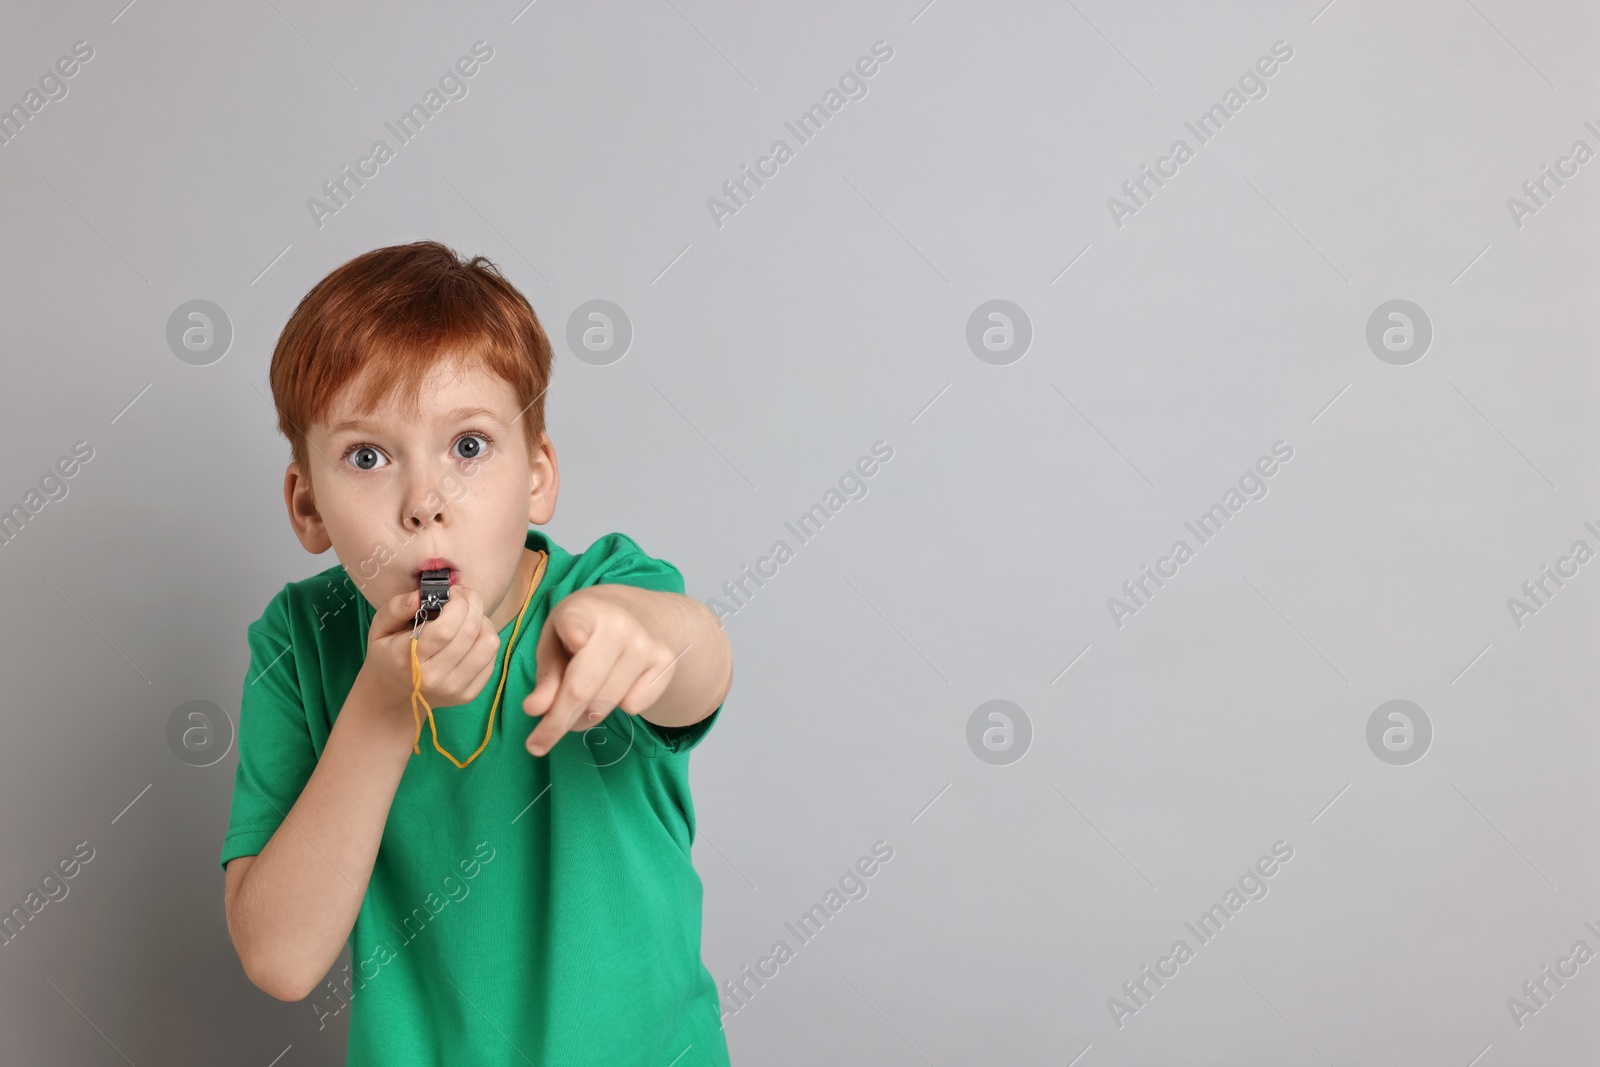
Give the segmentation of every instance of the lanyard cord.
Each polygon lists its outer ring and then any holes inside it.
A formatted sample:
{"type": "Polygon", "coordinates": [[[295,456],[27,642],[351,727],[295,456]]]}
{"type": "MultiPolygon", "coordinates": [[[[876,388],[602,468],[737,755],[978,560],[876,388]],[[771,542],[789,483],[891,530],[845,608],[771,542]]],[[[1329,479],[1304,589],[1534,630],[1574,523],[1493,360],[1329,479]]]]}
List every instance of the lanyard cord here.
{"type": "Polygon", "coordinates": [[[457,759],[440,745],[433,710],[421,694],[421,669],[417,650],[420,631],[425,619],[423,611],[419,608],[410,643],[413,689],[411,701],[416,728],[412,754],[420,754],[420,738],[423,718],[417,704],[427,710],[427,721],[432,733],[434,748],[460,769],[464,769],[485,749],[492,735],[496,713],[504,691],[510,656],[535,589],[539,586],[548,558],[547,554],[541,551],[521,610],[517,618],[502,661],[500,682],[490,710],[485,738],[476,751],[463,762],[457,759]]]}

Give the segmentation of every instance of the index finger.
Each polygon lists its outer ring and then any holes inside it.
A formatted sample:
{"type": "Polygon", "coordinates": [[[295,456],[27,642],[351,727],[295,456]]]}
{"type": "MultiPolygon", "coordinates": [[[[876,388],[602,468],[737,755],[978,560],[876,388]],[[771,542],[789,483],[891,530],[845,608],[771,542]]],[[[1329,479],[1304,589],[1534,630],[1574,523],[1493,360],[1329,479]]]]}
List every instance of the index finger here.
{"type": "MultiPolygon", "coordinates": [[[[568,732],[577,727],[582,716],[598,703],[606,703],[600,694],[618,666],[619,657],[613,652],[605,659],[600,658],[602,646],[589,645],[572,655],[562,668],[560,677],[537,726],[527,741],[528,749],[536,756],[545,754],[568,732]],[[578,695],[585,692],[595,694],[587,697],[578,695]]],[[[607,704],[599,710],[607,712],[616,705],[607,704]]]]}

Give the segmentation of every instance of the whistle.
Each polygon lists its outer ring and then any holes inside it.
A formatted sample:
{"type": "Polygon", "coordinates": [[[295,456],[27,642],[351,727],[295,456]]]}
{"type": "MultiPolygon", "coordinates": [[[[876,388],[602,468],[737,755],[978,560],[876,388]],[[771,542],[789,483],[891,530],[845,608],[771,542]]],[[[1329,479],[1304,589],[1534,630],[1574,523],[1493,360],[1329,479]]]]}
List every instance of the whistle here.
{"type": "Polygon", "coordinates": [[[425,618],[431,620],[437,617],[440,611],[449,598],[450,593],[449,568],[440,569],[423,571],[420,576],[420,610],[425,613],[425,618]]]}

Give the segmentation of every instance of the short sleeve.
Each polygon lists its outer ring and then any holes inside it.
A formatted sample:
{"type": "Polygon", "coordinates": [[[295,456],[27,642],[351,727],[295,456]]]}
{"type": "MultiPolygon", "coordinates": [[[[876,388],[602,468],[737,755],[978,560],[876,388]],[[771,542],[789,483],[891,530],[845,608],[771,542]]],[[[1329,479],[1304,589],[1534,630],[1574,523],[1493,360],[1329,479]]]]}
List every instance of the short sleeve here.
{"type": "MultiPolygon", "coordinates": [[[[649,556],[627,535],[615,531],[599,539],[583,554],[602,553],[598,567],[588,584],[626,584],[660,592],[686,594],[684,578],[676,566],[665,560],[649,556]]],[[[695,747],[709,731],[719,716],[722,704],[705,718],[687,726],[671,727],[650,723],[641,716],[632,717],[656,739],[667,753],[683,754],[695,747]]],[[[603,723],[610,724],[616,716],[607,716],[603,723]]]]}
{"type": "Polygon", "coordinates": [[[228,827],[220,858],[223,868],[235,857],[258,854],[277,830],[313,772],[317,761],[299,685],[299,665],[292,645],[286,587],[268,606],[262,617],[246,629],[251,661],[243,684],[238,731],[238,759],[228,827]]]}

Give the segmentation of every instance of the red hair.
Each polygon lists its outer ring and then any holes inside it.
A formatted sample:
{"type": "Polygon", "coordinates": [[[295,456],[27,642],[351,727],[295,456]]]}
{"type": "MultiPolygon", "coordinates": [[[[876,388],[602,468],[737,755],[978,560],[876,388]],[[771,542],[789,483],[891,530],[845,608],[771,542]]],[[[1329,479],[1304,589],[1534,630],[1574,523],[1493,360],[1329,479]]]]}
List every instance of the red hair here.
{"type": "Polygon", "coordinates": [[[527,299],[481,254],[467,261],[438,241],[426,240],[374,249],[344,263],[318,282],[302,299],[283,328],[273,354],[269,375],[281,433],[290,441],[294,462],[309,477],[306,428],[325,419],[341,389],[361,378],[361,390],[354,398],[357,412],[369,413],[394,394],[408,414],[418,414],[420,385],[439,360],[458,357],[466,366],[479,366],[510,384],[517,396],[531,456],[545,429],[544,397],[549,385],[553,356],[549,339],[527,299]]]}

